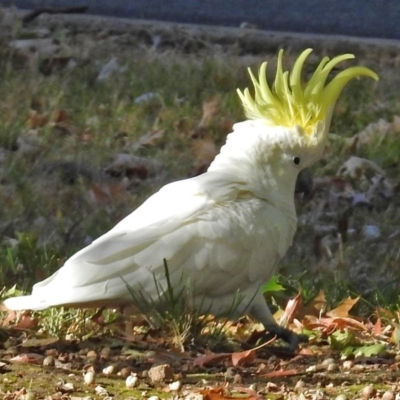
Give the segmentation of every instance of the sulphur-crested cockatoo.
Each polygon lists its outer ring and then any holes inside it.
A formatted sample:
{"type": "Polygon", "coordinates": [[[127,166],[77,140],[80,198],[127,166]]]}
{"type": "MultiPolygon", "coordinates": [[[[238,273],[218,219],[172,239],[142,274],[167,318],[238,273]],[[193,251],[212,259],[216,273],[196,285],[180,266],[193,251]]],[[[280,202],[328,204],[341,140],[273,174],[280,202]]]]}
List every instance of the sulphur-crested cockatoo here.
{"type": "Polygon", "coordinates": [[[218,315],[234,312],[234,317],[249,314],[262,323],[266,329],[287,341],[292,348],[296,348],[300,339],[298,335],[276,324],[259,289],[274,273],[278,262],[285,254],[291,244],[296,228],[294,197],[296,178],[300,171],[316,162],[322,154],[326,141],[334,104],[343,88],[351,79],[362,75],[377,79],[377,75],[368,68],[355,66],[343,70],[327,83],[328,74],[342,61],[353,58],[349,53],[331,59],[324,57],[310,79],[303,84],[302,69],[311,48],[300,53],[290,72],[282,70],[283,51],[279,51],[275,80],[272,86],[267,83],[266,74],[267,63],[263,63],[260,69],[258,79],[249,71],[254,87],[254,95],[247,89],[238,92],[246,113],[247,121],[235,124],[219,154],[205,173],[199,176],[166,185],[111,230],[71,257],[60,270],[47,279],[34,285],[31,295],[7,299],[4,303],[7,308],[37,310],[55,306],[95,307],[100,306],[123,306],[133,302],[132,291],[156,302],[160,300],[160,290],[168,290],[164,260],[167,261],[170,285],[177,291],[190,284],[195,305],[202,311],[218,315]]]}

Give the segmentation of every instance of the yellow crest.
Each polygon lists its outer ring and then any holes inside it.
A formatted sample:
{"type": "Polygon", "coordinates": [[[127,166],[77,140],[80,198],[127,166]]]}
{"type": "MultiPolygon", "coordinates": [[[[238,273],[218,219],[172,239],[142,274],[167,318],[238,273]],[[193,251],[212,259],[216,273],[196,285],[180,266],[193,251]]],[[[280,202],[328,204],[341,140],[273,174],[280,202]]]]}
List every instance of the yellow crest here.
{"type": "Polygon", "coordinates": [[[266,76],[267,61],[261,65],[258,81],[249,68],[249,73],[255,88],[254,99],[247,88],[242,93],[238,88],[238,92],[244,107],[246,115],[249,119],[264,120],[273,125],[290,127],[297,125],[303,128],[308,134],[312,133],[314,128],[319,121],[325,122],[326,131],[330,122],[332,109],[345,85],[352,79],[359,76],[368,76],[378,81],[378,75],[368,68],[356,66],[348,68],[340,72],[328,84],[326,81],[333,68],[342,61],[354,58],[353,54],[346,54],[335,57],[331,60],[327,57],[323,58],[308,82],[302,85],[302,71],[305,60],[313,49],[306,49],[299,56],[295,62],[291,71],[283,71],[282,62],[283,50],[279,50],[275,80],[271,90],[268,84],[266,76]]]}

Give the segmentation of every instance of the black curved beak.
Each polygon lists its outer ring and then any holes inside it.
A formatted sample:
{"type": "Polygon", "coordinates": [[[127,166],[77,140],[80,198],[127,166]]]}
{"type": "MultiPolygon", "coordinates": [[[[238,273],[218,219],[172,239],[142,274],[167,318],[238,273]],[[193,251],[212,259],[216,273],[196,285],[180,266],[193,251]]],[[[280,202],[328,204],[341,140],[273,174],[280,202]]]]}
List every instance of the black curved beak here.
{"type": "Polygon", "coordinates": [[[307,168],[299,172],[297,177],[295,189],[295,194],[303,194],[306,199],[311,193],[313,185],[313,176],[311,170],[307,168]]]}

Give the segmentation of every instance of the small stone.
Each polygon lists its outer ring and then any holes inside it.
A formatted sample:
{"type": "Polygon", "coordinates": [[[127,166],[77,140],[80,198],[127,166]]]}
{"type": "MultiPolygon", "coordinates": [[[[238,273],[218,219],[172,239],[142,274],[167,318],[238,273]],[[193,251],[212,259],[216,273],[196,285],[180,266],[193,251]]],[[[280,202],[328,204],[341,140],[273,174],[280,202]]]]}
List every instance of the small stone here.
{"type": "Polygon", "coordinates": [[[159,397],[157,396],[151,396],[147,399],[150,400],[159,400],[159,397]]]}
{"type": "Polygon", "coordinates": [[[172,391],[179,391],[181,387],[182,386],[181,381],[175,381],[169,384],[169,390],[172,391]]]}
{"type": "Polygon", "coordinates": [[[48,366],[54,366],[55,364],[55,358],[52,356],[48,356],[44,358],[43,362],[43,366],[47,367],[48,366]]]}
{"type": "Polygon", "coordinates": [[[84,383],[88,385],[90,385],[94,383],[95,381],[95,373],[93,371],[89,371],[84,374],[84,383]]]}
{"type": "Polygon", "coordinates": [[[108,396],[108,394],[107,390],[103,387],[99,385],[95,387],[95,393],[100,396],[104,396],[102,397],[108,396]]]}
{"type": "Polygon", "coordinates": [[[233,383],[236,384],[241,384],[242,382],[242,376],[239,374],[235,374],[233,379],[233,383]]]}
{"type": "Polygon", "coordinates": [[[312,366],[307,367],[306,372],[315,372],[317,368],[316,367],[315,365],[310,365],[312,366]]]}
{"type": "Polygon", "coordinates": [[[376,390],[372,385],[367,385],[362,389],[361,393],[364,399],[369,399],[375,396],[377,391],[376,390]]]}
{"type": "Polygon", "coordinates": [[[339,371],[339,366],[335,363],[331,363],[333,364],[328,364],[327,369],[327,371],[331,372],[335,372],[339,371]]]}
{"type": "Polygon", "coordinates": [[[120,372],[117,374],[123,378],[126,378],[131,375],[132,371],[131,368],[127,367],[123,367],[125,368],[122,368],[120,372]]]}
{"type": "Polygon", "coordinates": [[[148,377],[149,370],[148,372],[148,370],[144,370],[141,372],[141,376],[143,379],[147,379],[148,377]]]}
{"type": "Polygon", "coordinates": [[[387,391],[385,392],[384,392],[381,398],[381,400],[395,400],[395,394],[391,391],[387,391]]]}
{"type": "Polygon", "coordinates": [[[155,366],[149,369],[148,373],[148,377],[150,380],[152,384],[168,381],[172,381],[174,376],[173,377],[173,372],[171,366],[168,364],[165,364],[161,365],[155,366]]]}
{"type": "Polygon", "coordinates": [[[184,400],[203,400],[204,398],[204,396],[202,394],[198,393],[192,393],[188,394],[188,395],[184,397],[184,400]]]}
{"type": "Polygon", "coordinates": [[[304,389],[305,385],[305,382],[302,380],[298,380],[300,381],[297,381],[295,386],[295,390],[300,390],[304,389]]]}
{"type": "Polygon", "coordinates": [[[344,394],[338,394],[340,395],[336,396],[335,400],[347,400],[347,396],[344,394]]]}
{"type": "Polygon", "coordinates": [[[328,359],[324,359],[321,364],[321,365],[326,367],[331,364],[335,364],[336,363],[335,359],[331,358],[326,358],[328,359]]]}
{"type": "Polygon", "coordinates": [[[137,386],[139,382],[139,378],[135,375],[137,374],[132,374],[126,378],[126,387],[128,388],[132,388],[137,386]]]}
{"type": "Polygon", "coordinates": [[[105,347],[101,350],[100,354],[100,358],[107,359],[109,359],[111,353],[111,349],[109,347],[105,347]]]}
{"type": "Polygon", "coordinates": [[[34,392],[29,390],[25,395],[23,395],[22,399],[25,400],[35,400],[36,398],[36,396],[34,392]]]}
{"type": "Polygon", "coordinates": [[[97,354],[96,352],[91,350],[92,351],[89,351],[86,355],[87,358],[90,359],[96,360],[97,358],[97,354]]]}
{"type": "Polygon", "coordinates": [[[224,372],[225,378],[229,379],[230,378],[234,378],[234,377],[236,373],[235,368],[231,367],[228,367],[225,372],[225,374],[224,372]]]}
{"type": "Polygon", "coordinates": [[[110,366],[105,367],[102,371],[104,375],[109,376],[113,374],[115,367],[112,365],[108,365],[110,366]]]}
{"type": "Polygon", "coordinates": [[[353,368],[354,364],[354,361],[350,360],[345,360],[343,363],[343,368],[345,369],[349,369],[353,368]]]}
{"type": "Polygon", "coordinates": [[[265,385],[265,390],[267,393],[270,392],[276,392],[280,390],[278,389],[280,389],[278,385],[272,382],[267,382],[266,387],[265,385]]]}

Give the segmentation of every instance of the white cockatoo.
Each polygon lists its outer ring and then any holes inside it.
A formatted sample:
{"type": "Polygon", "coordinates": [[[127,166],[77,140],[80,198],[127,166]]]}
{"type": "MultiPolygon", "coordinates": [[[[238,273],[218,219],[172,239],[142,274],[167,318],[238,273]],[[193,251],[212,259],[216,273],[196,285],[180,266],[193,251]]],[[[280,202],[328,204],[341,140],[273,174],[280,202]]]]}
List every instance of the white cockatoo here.
{"type": "Polygon", "coordinates": [[[275,80],[271,86],[267,83],[266,74],[267,63],[262,63],[258,79],[249,71],[255,90],[253,96],[248,89],[238,92],[248,119],[235,125],[220,153],[203,175],[167,184],[111,230],[74,255],[52,276],[34,285],[31,295],[6,299],[4,304],[8,309],[17,310],[25,309],[38,310],[56,306],[92,307],[109,306],[125,306],[133,302],[132,292],[136,292],[154,302],[161,301],[160,292],[168,290],[164,259],[167,263],[169,284],[178,291],[190,284],[194,303],[200,311],[220,315],[234,312],[233,317],[249,314],[263,324],[266,329],[287,341],[294,350],[302,337],[278,325],[271,314],[260,289],[275,272],[278,261],[284,256],[292,242],[297,226],[294,199],[295,182],[299,171],[313,164],[320,158],[326,143],[333,108],[340,93],[349,80],[362,75],[377,79],[377,75],[368,68],[355,66],[342,70],[327,84],[328,75],[342,61],[353,58],[349,53],[331,59],[324,57],[310,79],[303,84],[302,71],[304,62],[312,50],[308,48],[299,55],[290,72],[282,70],[283,51],[279,51],[275,80]]]}

